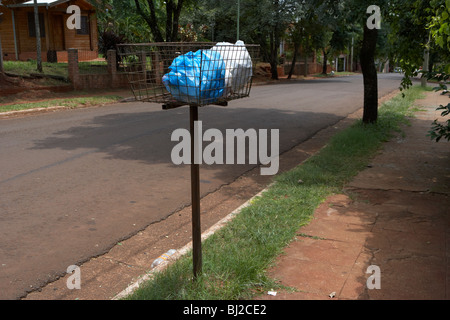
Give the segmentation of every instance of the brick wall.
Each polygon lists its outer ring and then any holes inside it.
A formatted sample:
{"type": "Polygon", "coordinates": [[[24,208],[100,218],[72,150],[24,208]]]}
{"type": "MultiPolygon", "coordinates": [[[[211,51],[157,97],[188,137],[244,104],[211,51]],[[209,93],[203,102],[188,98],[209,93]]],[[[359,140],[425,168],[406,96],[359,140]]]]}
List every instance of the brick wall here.
{"type": "Polygon", "coordinates": [[[75,90],[88,89],[97,89],[120,88],[125,88],[129,86],[128,79],[126,74],[117,72],[116,56],[116,52],[113,50],[108,51],[107,57],[108,67],[108,74],[80,74],[78,64],[78,49],[68,49],[68,70],[69,78],[75,90]]]}
{"type": "MultiPolygon", "coordinates": [[[[323,65],[318,63],[309,63],[308,66],[308,75],[320,73],[322,72],[323,65]]],[[[297,62],[294,69],[295,69],[293,74],[296,75],[304,75],[305,68],[305,64],[302,62],[297,62]]],[[[290,63],[284,65],[284,71],[285,75],[288,75],[291,67],[290,63]]],[[[327,72],[330,73],[335,68],[328,64],[327,67],[327,72]]]]}

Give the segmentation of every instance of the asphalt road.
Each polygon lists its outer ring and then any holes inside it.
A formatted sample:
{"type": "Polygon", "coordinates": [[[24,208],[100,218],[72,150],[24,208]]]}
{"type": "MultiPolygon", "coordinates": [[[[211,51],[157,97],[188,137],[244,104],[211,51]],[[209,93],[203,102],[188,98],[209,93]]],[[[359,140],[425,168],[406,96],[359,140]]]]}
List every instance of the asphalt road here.
{"type": "MultiPolygon", "coordinates": [[[[104,253],[119,241],[166,217],[178,209],[190,203],[190,166],[175,166],[170,159],[171,150],[177,143],[170,140],[174,129],[189,127],[189,113],[186,107],[162,112],[160,105],[134,102],[117,104],[96,108],[77,109],[11,119],[0,119],[0,299],[17,299],[66,272],[67,267],[104,253]]],[[[363,92],[362,75],[330,79],[292,82],[287,84],[254,86],[250,98],[230,102],[228,107],[207,107],[200,109],[199,116],[203,123],[203,131],[209,128],[226,129],[280,129],[280,153],[287,150],[362,107],[363,92]]],[[[235,179],[255,165],[214,165],[201,167],[201,193],[206,194],[235,179]]],[[[379,75],[379,96],[386,95],[399,87],[401,76],[396,74],[379,75]]]]}

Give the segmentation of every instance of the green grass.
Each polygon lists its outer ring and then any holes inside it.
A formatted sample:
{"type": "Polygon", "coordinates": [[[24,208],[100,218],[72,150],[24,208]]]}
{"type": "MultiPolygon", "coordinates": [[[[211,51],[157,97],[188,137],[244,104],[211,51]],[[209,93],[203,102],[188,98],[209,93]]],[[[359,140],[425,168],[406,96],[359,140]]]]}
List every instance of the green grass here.
{"type": "Polygon", "coordinates": [[[421,97],[423,89],[419,87],[413,87],[406,94],[404,99],[400,95],[387,102],[380,108],[378,124],[365,125],[360,121],[334,136],[322,150],[297,167],[274,178],[275,182],[269,189],[244,209],[225,227],[203,242],[203,271],[196,281],[192,281],[192,258],[190,254],[178,260],[164,271],[156,274],[153,279],[149,281],[127,298],[131,300],[166,300],[199,300],[203,299],[220,300],[251,299],[254,295],[264,291],[277,288],[278,284],[267,276],[266,271],[273,263],[276,258],[295,236],[301,226],[308,225],[316,208],[330,195],[342,192],[343,187],[360,171],[365,168],[382,144],[391,138],[393,133],[400,130],[402,124],[408,124],[407,117],[412,115],[410,108],[414,100],[421,97]],[[304,183],[299,183],[300,178],[304,183]]]}
{"type": "MultiPolygon", "coordinates": [[[[28,76],[33,73],[38,73],[37,68],[37,64],[35,60],[30,60],[28,61],[4,61],[4,68],[6,72],[11,73],[18,75],[24,76],[28,76]]],[[[92,74],[107,73],[107,61],[93,61],[91,62],[79,62],[79,70],[80,74],[92,74]]],[[[43,62],[42,65],[43,69],[43,73],[47,75],[53,75],[68,78],[68,63],[55,63],[43,62]]]]}
{"type": "Polygon", "coordinates": [[[118,102],[122,98],[115,95],[107,95],[105,96],[79,97],[73,98],[55,99],[43,101],[18,104],[4,105],[0,105],[0,112],[16,111],[21,110],[37,108],[45,108],[59,106],[70,108],[84,107],[91,106],[101,105],[118,102]]]}
{"type": "MultiPolygon", "coordinates": [[[[33,73],[38,73],[37,69],[37,65],[35,60],[31,60],[27,61],[4,61],[4,67],[5,71],[11,73],[24,76],[28,76],[33,73]]],[[[67,65],[66,63],[53,63],[43,62],[42,65],[44,74],[61,76],[66,77],[68,76],[67,65]]]]}

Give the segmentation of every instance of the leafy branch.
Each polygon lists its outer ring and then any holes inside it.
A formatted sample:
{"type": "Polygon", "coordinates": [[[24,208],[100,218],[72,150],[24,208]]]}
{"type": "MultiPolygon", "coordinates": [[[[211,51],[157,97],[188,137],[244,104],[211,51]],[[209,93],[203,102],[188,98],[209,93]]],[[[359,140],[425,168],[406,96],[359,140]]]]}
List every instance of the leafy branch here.
{"type": "MultiPolygon", "coordinates": [[[[434,139],[437,143],[438,142],[443,138],[444,138],[448,141],[450,141],[450,117],[444,124],[440,123],[437,119],[432,123],[432,127],[427,136],[430,136],[433,141],[434,139]]],[[[450,103],[445,106],[441,105],[437,110],[438,111],[443,110],[441,114],[442,117],[447,117],[450,113],[450,103]]]]}

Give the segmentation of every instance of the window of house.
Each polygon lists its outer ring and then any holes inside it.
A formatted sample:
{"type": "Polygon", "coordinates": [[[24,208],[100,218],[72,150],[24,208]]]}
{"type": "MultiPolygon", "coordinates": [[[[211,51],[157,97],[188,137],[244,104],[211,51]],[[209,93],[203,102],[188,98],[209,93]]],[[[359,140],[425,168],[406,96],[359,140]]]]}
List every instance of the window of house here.
{"type": "MultiPolygon", "coordinates": [[[[28,12],[28,22],[29,36],[32,37],[36,37],[35,21],[34,16],[34,12],[28,12]]],[[[39,21],[40,37],[45,37],[45,24],[44,17],[43,13],[39,13],[38,18],[39,16],[39,21]]]]}
{"type": "Polygon", "coordinates": [[[89,21],[88,16],[81,16],[80,19],[81,17],[80,23],[81,21],[81,28],[79,29],[77,29],[77,34],[80,35],[89,35],[89,21]]]}

